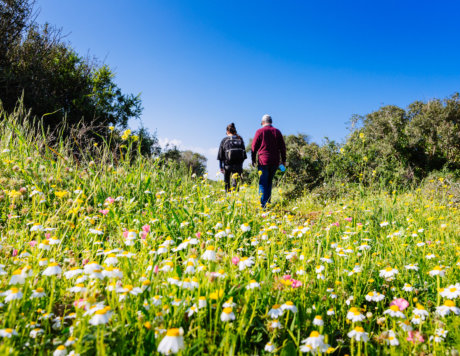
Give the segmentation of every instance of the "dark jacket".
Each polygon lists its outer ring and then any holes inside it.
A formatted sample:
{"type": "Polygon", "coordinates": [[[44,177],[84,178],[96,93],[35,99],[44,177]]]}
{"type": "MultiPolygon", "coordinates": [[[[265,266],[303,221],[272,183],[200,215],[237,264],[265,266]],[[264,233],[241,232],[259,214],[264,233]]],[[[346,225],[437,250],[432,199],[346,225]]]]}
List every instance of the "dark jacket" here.
{"type": "Polygon", "coordinates": [[[252,163],[256,164],[256,156],[258,153],[258,165],[272,165],[276,166],[279,165],[281,155],[281,162],[286,162],[286,148],[283,136],[279,130],[270,125],[267,125],[256,131],[256,133],[252,143],[252,163]]]}
{"type": "MultiPolygon", "coordinates": [[[[242,167],[243,163],[235,165],[236,164],[231,164],[227,161],[225,153],[225,144],[227,140],[235,136],[227,136],[221,141],[219,149],[217,158],[220,162],[220,168],[226,170],[231,169],[242,170],[242,167]]],[[[247,156],[243,139],[239,137],[241,141],[241,148],[243,149],[244,153],[244,159],[248,158],[247,157],[247,156]]]]}

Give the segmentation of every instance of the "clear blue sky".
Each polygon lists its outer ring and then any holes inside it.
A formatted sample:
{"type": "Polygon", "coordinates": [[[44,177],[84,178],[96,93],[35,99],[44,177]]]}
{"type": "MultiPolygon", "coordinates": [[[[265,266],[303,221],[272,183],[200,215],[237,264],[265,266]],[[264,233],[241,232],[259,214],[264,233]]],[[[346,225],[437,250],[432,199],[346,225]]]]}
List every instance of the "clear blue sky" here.
{"type": "Polygon", "coordinates": [[[72,46],[81,54],[91,53],[114,69],[117,75],[116,81],[126,93],[141,93],[144,109],[142,120],[145,126],[156,133],[163,141],[180,142],[181,147],[198,151],[209,157],[208,168],[212,177],[217,170],[216,150],[228,123],[233,122],[247,142],[259,127],[261,115],[271,113],[275,125],[285,134],[306,133],[319,144],[325,136],[340,141],[347,136],[346,123],[353,114],[365,114],[389,103],[404,107],[415,99],[428,100],[435,97],[444,97],[460,90],[460,1],[324,1],[156,0],[38,0],[39,23],[48,22],[62,28],[72,46]]]}

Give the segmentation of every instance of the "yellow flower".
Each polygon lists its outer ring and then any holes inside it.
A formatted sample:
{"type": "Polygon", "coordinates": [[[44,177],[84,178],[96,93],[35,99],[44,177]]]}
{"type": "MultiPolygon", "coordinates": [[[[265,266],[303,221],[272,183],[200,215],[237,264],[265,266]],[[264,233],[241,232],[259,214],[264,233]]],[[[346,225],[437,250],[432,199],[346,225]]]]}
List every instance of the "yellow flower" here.
{"type": "Polygon", "coordinates": [[[56,197],[57,196],[59,198],[63,198],[68,195],[68,192],[66,191],[58,191],[54,193],[56,197]]]}
{"type": "Polygon", "coordinates": [[[108,127],[110,131],[114,131],[115,127],[114,126],[110,126],[108,127]]]}
{"type": "Polygon", "coordinates": [[[129,137],[131,133],[131,131],[132,130],[128,129],[124,131],[121,138],[123,139],[121,140],[127,140],[129,137]]]}

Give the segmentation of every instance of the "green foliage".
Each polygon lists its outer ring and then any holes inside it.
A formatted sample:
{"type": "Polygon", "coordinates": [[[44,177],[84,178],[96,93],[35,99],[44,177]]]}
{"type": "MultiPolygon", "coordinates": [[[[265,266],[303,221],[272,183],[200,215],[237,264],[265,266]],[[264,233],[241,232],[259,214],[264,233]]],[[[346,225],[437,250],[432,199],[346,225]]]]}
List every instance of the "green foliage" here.
{"type": "Polygon", "coordinates": [[[206,164],[207,158],[199,153],[193,152],[189,150],[181,151],[175,146],[170,147],[166,147],[161,154],[160,157],[162,159],[166,162],[174,163],[178,166],[184,167],[188,171],[195,175],[202,176],[206,171],[206,164]]]}
{"type": "MultiPolygon", "coordinates": [[[[287,158],[287,169],[285,177],[285,194],[288,198],[297,196],[304,191],[314,189],[319,192],[327,192],[334,195],[338,184],[355,183],[367,186],[400,186],[415,185],[419,183],[432,172],[444,170],[458,176],[460,172],[460,94],[455,94],[443,100],[436,99],[425,103],[417,101],[409,105],[407,110],[394,106],[386,106],[363,117],[357,116],[352,117],[352,129],[344,145],[328,140],[321,146],[314,143],[310,143],[307,136],[302,134],[286,136],[287,158]]],[[[254,172],[251,177],[255,178],[254,172]]]]}
{"type": "Polygon", "coordinates": [[[0,100],[7,111],[12,112],[18,103],[18,99],[22,97],[22,104],[32,111],[28,118],[38,117],[46,128],[54,130],[60,127],[66,134],[80,122],[93,127],[92,131],[106,137],[106,126],[113,125],[125,129],[130,118],[139,118],[142,111],[140,95],[124,94],[114,81],[115,75],[107,65],[99,65],[96,60],[80,57],[62,38],[59,30],[47,25],[40,27],[30,17],[33,7],[33,2],[21,0],[1,1],[0,8],[0,41],[0,100]]]}
{"type": "MultiPolygon", "coordinates": [[[[159,345],[176,332],[183,335],[183,348],[177,355],[267,355],[266,347],[272,345],[276,355],[324,354],[379,355],[454,355],[458,353],[460,318],[452,307],[460,275],[458,267],[459,233],[458,185],[452,182],[451,173],[430,174],[422,188],[407,192],[352,188],[353,184],[346,185],[337,199],[320,202],[310,193],[290,205],[261,210],[256,186],[241,186],[240,190],[227,194],[222,188],[224,184],[196,177],[159,159],[133,155],[140,138],[127,131],[110,130],[110,137],[120,136],[122,154],[113,155],[112,146],[103,142],[93,156],[85,150],[77,161],[67,136],[57,136],[58,145],[52,151],[47,144],[47,136],[32,126],[30,120],[20,120],[21,110],[9,115],[0,111],[0,228],[2,239],[0,253],[0,307],[1,355],[53,355],[66,354],[95,355],[159,355],[159,345]],[[412,320],[420,304],[428,314],[414,327],[425,341],[410,343],[406,320],[412,320]],[[404,319],[391,315],[390,303],[397,298],[406,298],[408,306],[402,311],[404,319]],[[358,326],[370,339],[365,342],[351,339],[358,326]],[[398,345],[390,345],[390,331],[394,332],[398,345]],[[233,317],[228,319],[228,304],[233,317]],[[418,270],[407,269],[409,263],[418,270]]],[[[288,140],[289,144],[308,154],[318,151],[323,163],[329,156],[299,135],[288,140]]],[[[322,146],[334,152],[334,143],[322,146]]],[[[303,160],[301,153],[292,159],[303,160]]]]}

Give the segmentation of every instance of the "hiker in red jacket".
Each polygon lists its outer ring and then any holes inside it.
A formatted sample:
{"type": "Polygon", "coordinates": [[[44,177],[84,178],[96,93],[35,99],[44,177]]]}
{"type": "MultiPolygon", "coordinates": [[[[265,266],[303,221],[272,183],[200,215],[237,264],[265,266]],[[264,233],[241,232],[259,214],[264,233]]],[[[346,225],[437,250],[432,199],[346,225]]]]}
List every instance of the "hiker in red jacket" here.
{"type": "Polygon", "coordinates": [[[265,209],[266,204],[270,202],[271,196],[273,178],[280,164],[280,159],[281,157],[282,168],[284,169],[286,158],[286,149],[283,136],[280,131],[272,126],[272,119],[270,115],[264,115],[261,122],[262,128],[257,131],[252,143],[252,163],[254,167],[256,164],[256,157],[258,154],[258,169],[261,173],[259,180],[259,194],[261,194],[261,206],[265,209]]]}

